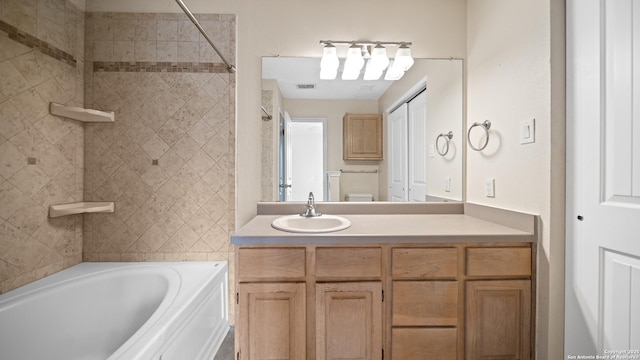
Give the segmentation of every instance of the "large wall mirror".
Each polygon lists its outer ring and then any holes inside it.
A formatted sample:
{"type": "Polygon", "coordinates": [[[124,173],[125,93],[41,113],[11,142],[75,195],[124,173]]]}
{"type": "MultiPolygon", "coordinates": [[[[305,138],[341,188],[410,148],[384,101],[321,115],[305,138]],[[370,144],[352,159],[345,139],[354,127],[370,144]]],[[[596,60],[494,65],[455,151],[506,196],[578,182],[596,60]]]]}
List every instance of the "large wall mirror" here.
{"type": "Polygon", "coordinates": [[[317,201],[463,201],[464,172],[463,167],[464,142],[463,125],[463,64],[461,59],[416,59],[414,64],[400,80],[361,80],[340,80],[340,73],[335,80],[319,80],[320,58],[278,57],[263,57],[262,62],[262,201],[306,201],[309,192],[313,192],[317,201]],[[343,160],[343,117],[347,114],[382,114],[383,129],[382,133],[383,153],[381,160],[343,160]]]}

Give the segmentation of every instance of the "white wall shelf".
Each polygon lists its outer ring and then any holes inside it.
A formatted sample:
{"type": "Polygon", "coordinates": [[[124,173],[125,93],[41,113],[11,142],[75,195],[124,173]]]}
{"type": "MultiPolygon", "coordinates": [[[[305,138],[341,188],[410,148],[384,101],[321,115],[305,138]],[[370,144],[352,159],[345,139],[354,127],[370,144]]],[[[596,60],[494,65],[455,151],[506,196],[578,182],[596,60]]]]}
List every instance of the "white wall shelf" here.
{"type": "Polygon", "coordinates": [[[51,205],[49,209],[49,217],[53,218],[70,215],[88,213],[112,213],[115,211],[114,202],[77,202],[79,203],[74,203],[55,205],[51,205]]]}
{"type": "Polygon", "coordinates": [[[109,123],[115,121],[115,113],[111,111],[103,111],[63,105],[52,102],[50,104],[50,110],[51,114],[61,116],[82,122],[101,123],[109,123]]]}

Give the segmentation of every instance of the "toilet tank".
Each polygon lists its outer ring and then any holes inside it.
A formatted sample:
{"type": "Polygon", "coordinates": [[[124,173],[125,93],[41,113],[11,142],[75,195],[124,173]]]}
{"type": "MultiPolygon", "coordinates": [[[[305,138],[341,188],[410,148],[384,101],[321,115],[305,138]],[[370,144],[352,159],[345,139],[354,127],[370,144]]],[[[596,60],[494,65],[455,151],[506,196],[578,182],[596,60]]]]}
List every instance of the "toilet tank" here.
{"type": "Polygon", "coordinates": [[[346,196],[346,201],[351,202],[368,202],[373,201],[373,195],[368,193],[348,193],[346,196]]]}

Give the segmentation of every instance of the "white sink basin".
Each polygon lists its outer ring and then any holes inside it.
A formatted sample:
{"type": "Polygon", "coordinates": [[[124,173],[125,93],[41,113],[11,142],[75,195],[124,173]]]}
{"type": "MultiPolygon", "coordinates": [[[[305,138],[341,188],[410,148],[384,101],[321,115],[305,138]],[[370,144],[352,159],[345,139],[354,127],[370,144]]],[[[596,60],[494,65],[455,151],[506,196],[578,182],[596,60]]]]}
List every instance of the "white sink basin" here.
{"type": "Polygon", "coordinates": [[[283,216],[276,219],[272,222],[272,227],[279,230],[298,233],[319,233],[332,232],[346,229],[351,226],[351,222],[347,219],[339,216],[322,214],[324,215],[316,217],[304,217],[296,214],[294,215],[283,216]]]}

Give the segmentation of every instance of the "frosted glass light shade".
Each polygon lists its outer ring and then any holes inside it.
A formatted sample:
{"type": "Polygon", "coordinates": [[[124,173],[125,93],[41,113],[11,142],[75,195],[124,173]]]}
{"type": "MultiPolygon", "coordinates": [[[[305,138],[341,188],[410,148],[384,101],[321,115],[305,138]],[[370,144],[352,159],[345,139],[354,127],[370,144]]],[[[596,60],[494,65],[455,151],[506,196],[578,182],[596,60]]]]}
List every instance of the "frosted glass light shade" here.
{"type": "Polygon", "coordinates": [[[354,45],[349,47],[342,75],[342,80],[352,80],[357,79],[362,68],[364,64],[364,60],[362,56],[361,47],[354,45]]]}
{"type": "Polygon", "coordinates": [[[384,80],[398,80],[403,77],[405,71],[396,65],[396,60],[395,60],[393,61],[392,61],[387,69],[384,80]]]}
{"type": "Polygon", "coordinates": [[[372,49],[371,55],[371,64],[377,69],[381,71],[387,68],[390,62],[385,48],[379,44],[372,49]]]}
{"type": "Polygon", "coordinates": [[[334,80],[337,76],[337,70],[333,70],[329,69],[327,70],[321,69],[320,74],[320,79],[323,80],[334,80]]]}
{"type": "Polygon", "coordinates": [[[411,55],[411,49],[405,45],[401,45],[398,49],[395,56],[394,62],[395,66],[396,66],[405,71],[409,70],[414,63],[414,60],[411,55]]]}
{"type": "Polygon", "coordinates": [[[360,70],[353,67],[349,68],[345,67],[343,70],[342,75],[342,80],[357,80],[360,74],[360,70]]]}
{"type": "Polygon", "coordinates": [[[321,59],[320,66],[321,67],[320,76],[321,79],[334,79],[337,75],[337,70],[339,66],[339,61],[336,50],[335,46],[328,44],[323,48],[323,55],[321,59]]]}
{"type": "Polygon", "coordinates": [[[365,72],[363,78],[365,80],[377,80],[381,77],[382,73],[383,70],[381,70],[377,68],[373,65],[373,59],[369,59],[371,60],[368,60],[365,68],[365,72]]]}

